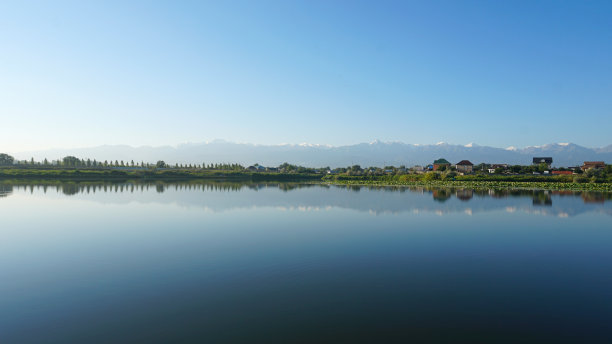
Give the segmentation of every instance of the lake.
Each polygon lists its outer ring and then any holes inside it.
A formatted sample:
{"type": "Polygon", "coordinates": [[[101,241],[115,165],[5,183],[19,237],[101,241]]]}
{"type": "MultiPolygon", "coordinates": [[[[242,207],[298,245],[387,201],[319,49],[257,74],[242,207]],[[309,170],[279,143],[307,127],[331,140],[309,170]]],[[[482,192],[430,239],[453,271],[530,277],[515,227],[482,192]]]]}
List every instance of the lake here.
{"type": "Polygon", "coordinates": [[[612,195],[603,193],[409,188],[344,187],[301,184],[183,183],[95,183],[39,185],[0,183],[0,343],[435,343],[611,343],[612,335],[612,195]]]}

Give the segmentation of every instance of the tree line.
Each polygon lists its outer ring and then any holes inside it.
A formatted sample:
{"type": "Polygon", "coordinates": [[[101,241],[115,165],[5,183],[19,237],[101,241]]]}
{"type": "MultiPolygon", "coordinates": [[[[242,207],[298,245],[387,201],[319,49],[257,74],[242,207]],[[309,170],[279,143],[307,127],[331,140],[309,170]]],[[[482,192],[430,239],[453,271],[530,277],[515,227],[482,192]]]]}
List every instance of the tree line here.
{"type": "MultiPolygon", "coordinates": [[[[77,168],[111,168],[144,169],[170,169],[209,170],[232,171],[245,171],[253,168],[253,166],[249,167],[236,163],[209,163],[203,162],[200,164],[185,164],[181,163],[169,164],[162,160],[152,163],[141,161],[108,160],[100,161],[93,159],[83,159],[73,156],[68,156],[55,160],[51,161],[45,158],[41,161],[36,161],[33,157],[29,160],[17,160],[13,157],[5,153],[0,153],[0,166],[29,167],[54,167],[77,168]]],[[[267,171],[291,173],[314,173],[315,169],[285,163],[277,168],[263,168],[267,171]]],[[[254,166],[260,166],[259,164],[255,164],[254,166]]]]}
{"type": "MultiPolygon", "coordinates": [[[[295,174],[327,174],[329,170],[330,174],[341,174],[351,176],[366,176],[399,175],[411,174],[423,172],[402,166],[367,167],[363,168],[359,165],[354,165],[343,168],[330,169],[329,167],[313,168],[284,163],[277,167],[260,169],[259,163],[248,167],[235,163],[228,163],[174,164],[169,164],[162,160],[152,163],[141,161],[108,160],[100,161],[93,159],[82,159],[72,156],[68,156],[52,161],[45,159],[38,161],[34,159],[18,161],[13,157],[5,153],[0,153],[0,166],[31,167],[95,168],[155,169],[211,170],[232,171],[262,171],[295,174]]],[[[488,171],[493,165],[483,163],[474,166],[473,175],[508,174],[531,174],[535,172],[540,173],[549,170],[547,164],[531,165],[512,165],[505,167],[497,167],[493,174],[488,171]]],[[[573,169],[579,175],[574,177],[579,182],[589,181],[593,182],[612,181],[612,166],[608,165],[603,170],[591,170],[584,173],[579,169],[573,169]]],[[[425,178],[434,180],[441,179],[453,179],[458,175],[454,166],[440,166],[439,171],[426,173],[425,178]]],[[[566,168],[557,168],[556,170],[570,170],[566,168]]]]}

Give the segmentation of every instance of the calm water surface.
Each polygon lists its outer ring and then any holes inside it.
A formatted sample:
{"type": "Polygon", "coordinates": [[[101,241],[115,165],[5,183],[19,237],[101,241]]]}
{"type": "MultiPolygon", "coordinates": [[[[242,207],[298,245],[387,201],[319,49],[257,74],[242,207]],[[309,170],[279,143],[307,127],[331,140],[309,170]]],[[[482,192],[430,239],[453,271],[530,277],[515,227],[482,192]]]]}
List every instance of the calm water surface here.
{"type": "Polygon", "coordinates": [[[430,343],[612,343],[612,195],[594,193],[515,191],[479,191],[460,189],[354,188],[288,184],[96,184],[22,185],[0,183],[0,343],[430,343]]]}

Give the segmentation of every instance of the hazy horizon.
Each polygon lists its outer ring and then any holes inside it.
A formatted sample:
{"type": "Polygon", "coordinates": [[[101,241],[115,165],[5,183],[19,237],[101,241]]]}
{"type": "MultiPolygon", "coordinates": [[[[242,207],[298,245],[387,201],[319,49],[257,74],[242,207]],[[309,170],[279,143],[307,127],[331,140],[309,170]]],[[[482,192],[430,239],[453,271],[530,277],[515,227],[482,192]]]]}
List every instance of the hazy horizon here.
{"type": "Polygon", "coordinates": [[[591,149],[598,149],[612,146],[612,142],[601,146],[588,146],[573,142],[550,142],[533,145],[524,145],[526,146],[512,145],[503,147],[484,145],[477,142],[461,143],[445,142],[447,141],[421,143],[400,141],[388,141],[377,139],[352,143],[336,145],[322,143],[300,142],[287,142],[275,144],[264,144],[249,142],[240,142],[217,138],[212,140],[195,142],[181,142],[173,144],[145,145],[134,145],[121,143],[113,144],[105,144],[90,146],[60,147],[50,147],[18,151],[6,151],[7,153],[16,154],[22,154],[36,152],[63,150],[80,150],[93,149],[107,146],[112,147],[149,148],[161,148],[165,147],[178,148],[183,146],[212,144],[217,143],[222,143],[257,146],[269,146],[273,147],[284,146],[300,146],[336,148],[353,146],[363,144],[372,144],[376,143],[391,144],[397,144],[417,146],[429,146],[442,145],[472,147],[487,147],[501,149],[514,149],[539,148],[549,145],[559,145],[563,146],[571,144],[591,149]]]}
{"type": "Polygon", "coordinates": [[[153,162],[161,160],[171,164],[238,163],[247,166],[257,163],[267,166],[278,166],[284,163],[315,167],[342,167],[355,165],[372,166],[401,166],[426,165],[439,158],[446,158],[456,162],[466,159],[476,163],[487,163],[530,164],[533,156],[552,156],[556,167],[581,165],[584,161],[612,161],[612,145],[592,148],[580,146],[574,143],[550,143],[536,146],[520,147],[495,147],[480,145],[476,143],[457,145],[449,143],[421,144],[377,141],[341,146],[302,144],[269,145],[236,143],[224,140],[215,140],[210,142],[154,146],[104,145],[91,147],[55,149],[14,153],[15,159],[42,161],[47,158],[48,161],[59,160],[66,156],[73,156],[83,159],[118,161],[153,162]]]}

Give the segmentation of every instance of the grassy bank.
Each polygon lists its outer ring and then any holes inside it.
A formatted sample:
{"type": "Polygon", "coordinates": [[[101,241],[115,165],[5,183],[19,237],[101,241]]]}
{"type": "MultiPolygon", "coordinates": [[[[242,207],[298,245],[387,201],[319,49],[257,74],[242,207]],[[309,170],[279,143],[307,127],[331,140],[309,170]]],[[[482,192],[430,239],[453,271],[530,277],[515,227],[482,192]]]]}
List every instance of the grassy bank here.
{"type": "Polygon", "coordinates": [[[477,175],[455,176],[449,178],[439,174],[366,175],[349,175],[345,174],[331,175],[300,173],[285,173],[238,171],[171,169],[111,169],[37,168],[20,169],[16,168],[0,168],[0,180],[26,181],[48,181],[75,182],[86,181],[92,182],[101,181],[126,181],[131,180],[154,181],[187,181],[191,180],[241,182],[322,182],[327,184],[344,185],[408,186],[453,187],[481,189],[514,189],[595,191],[612,192],[612,183],[608,182],[594,183],[585,178],[577,178],[571,175],[552,176],[532,175],[477,175]]]}
{"type": "Polygon", "coordinates": [[[26,169],[4,168],[0,170],[0,180],[49,180],[72,181],[117,181],[136,180],[140,179],[145,180],[161,180],[165,181],[178,180],[193,180],[197,179],[204,180],[249,181],[305,181],[320,180],[322,175],[316,174],[289,174],[262,172],[228,171],[186,170],[173,169],[155,170],[144,169],[138,170],[96,169],[26,169]]]}
{"type": "Polygon", "coordinates": [[[514,189],[537,190],[562,190],[591,191],[612,192],[612,183],[577,183],[567,176],[487,176],[483,177],[475,176],[461,176],[451,180],[429,180],[421,175],[377,176],[356,176],[339,175],[335,176],[328,176],[322,179],[326,183],[337,185],[365,185],[388,186],[416,186],[439,187],[467,188],[478,189],[514,189]]]}

